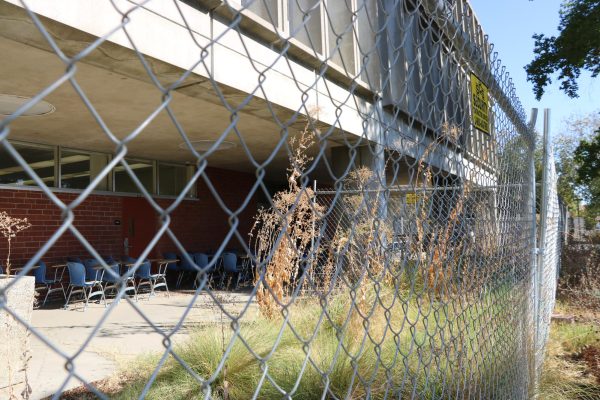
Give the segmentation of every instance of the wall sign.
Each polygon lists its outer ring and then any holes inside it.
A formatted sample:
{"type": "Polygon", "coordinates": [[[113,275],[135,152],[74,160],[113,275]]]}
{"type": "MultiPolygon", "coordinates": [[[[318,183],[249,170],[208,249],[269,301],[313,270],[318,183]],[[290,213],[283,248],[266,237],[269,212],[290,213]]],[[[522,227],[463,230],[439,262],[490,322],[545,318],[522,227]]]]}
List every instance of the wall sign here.
{"type": "Polygon", "coordinates": [[[418,195],[415,193],[407,193],[406,196],[406,204],[408,205],[412,205],[417,204],[418,199],[418,195]]]}
{"type": "Polygon", "coordinates": [[[489,96],[487,87],[475,74],[471,73],[471,105],[473,124],[476,128],[486,133],[490,134],[489,107],[489,96]]]}

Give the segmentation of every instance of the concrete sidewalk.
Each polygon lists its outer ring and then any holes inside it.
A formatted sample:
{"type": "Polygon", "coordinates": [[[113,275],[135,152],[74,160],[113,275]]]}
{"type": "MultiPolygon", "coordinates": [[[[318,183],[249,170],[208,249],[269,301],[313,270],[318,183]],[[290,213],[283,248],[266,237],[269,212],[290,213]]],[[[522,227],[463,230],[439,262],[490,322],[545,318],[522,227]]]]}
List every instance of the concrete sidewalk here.
{"type": "MultiPolygon", "coordinates": [[[[118,370],[119,365],[145,353],[161,353],[165,350],[162,341],[163,337],[153,329],[127,301],[122,300],[112,311],[92,340],[76,358],[74,364],[76,373],[88,382],[105,378],[118,370]]],[[[37,329],[55,346],[69,356],[73,356],[84,343],[107,310],[101,304],[91,304],[85,312],[81,312],[81,304],[77,304],[77,309],[64,310],[47,308],[34,310],[32,318],[32,326],[37,329]]],[[[39,399],[55,393],[65,382],[68,376],[65,366],[65,359],[32,334],[31,339],[31,358],[28,368],[28,379],[33,390],[32,399],[39,399]]],[[[146,295],[139,299],[137,304],[147,317],[160,328],[166,330],[172,329],[183,315],[193,297],[191,293],[173,292],[169,298],[162,292],[148,300],[146,295]]],[[[177,343],[188,337],[191,330],[196,326],[221,321],[221,313],[211,298],[204,293],[197,298],[178,333],[171,338],[177,343]]],[[[237,315],[247,303],[249,296],[245,294],[214,291],[216,295],[227,311],[237,315]]],[[[75,377],[71,377],[63,390],[78,386],[83,383],[75,377]]],[[[244,319],[253,319],[257,313],[256,305],[252,303],[244,319]]],[[[227,316],[222,316],[227,323],[227,316]]]]}

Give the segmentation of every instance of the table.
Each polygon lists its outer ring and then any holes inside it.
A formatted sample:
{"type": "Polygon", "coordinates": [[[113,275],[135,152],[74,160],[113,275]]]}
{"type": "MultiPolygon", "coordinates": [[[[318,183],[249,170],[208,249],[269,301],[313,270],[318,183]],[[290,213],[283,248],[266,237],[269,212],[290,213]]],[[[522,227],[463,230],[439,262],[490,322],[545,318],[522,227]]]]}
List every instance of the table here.
{"type": "MultiPolygon", "coordinates": [[[[18,274],[26,268],[24,267],[19,267],[17,268],[11,268],[11,274],[16,275],[18,274]]],[[[40,265],[35,265],[31,267],[30,270],[32,270],[40,268],[40,265]]]]}
{"type": "Polygon", "coordinates": [[[67,299],[66,298],[66,294],[62,280],[63,280],[64,274],[67,267],[66,263],[62,264],[55,264],[47,267],[54,270],[54,280],[46,281],[45,284],[47,288],[47,292],[43,302],[41,306],[44,306],[50,293],[57,291],[61,291],[63,294],[63,298],[67,299]],[[52,288],[55,284],[57,287],[52,288]]]}

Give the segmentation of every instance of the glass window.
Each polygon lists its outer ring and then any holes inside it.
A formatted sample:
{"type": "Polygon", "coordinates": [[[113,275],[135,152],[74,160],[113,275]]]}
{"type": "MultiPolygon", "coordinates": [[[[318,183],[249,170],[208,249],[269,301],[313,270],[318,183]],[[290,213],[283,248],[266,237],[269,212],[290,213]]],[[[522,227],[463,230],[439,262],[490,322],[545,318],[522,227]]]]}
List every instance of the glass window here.
{"type": "MultiPolygon", "coordinates": [[[[108,156],[104,154],[96,154],[70,150],[62,150],[60,163],[61,173],[61,187],[66,188],[85,189],[96,176],[101,173],[108,163],[108,156]]],[[[96,187],[95,190],[109,190],[109,180],[107,175],[96,187]]]]}
{"type": "Polygon", "coordinates": [[[289,7],[288,11],[290,28],[290,32],[297,40],[315,50],[317,53],[322,54],[321,10],[319,0],[288,0],[289,7]]]}
{"type": "MultiPolygon", "coordinates": [[[[125,158],[128,164],[135,174],[137,178],[148,192],[152,194],[153,192],[153,167],[151,162],[129,159],[125,158]]],[[[140,191],[123,166],[119,164],[114,169],[115,192],[139,193],[140,191]]]]}
{"type": "MultiPolygon", "coordinates": [[[[55,168],[54,149],[48,146],[21,144],[12,143],[15,148],[28,164],[45,183],[48,186],[53,187],[55,184],[54,174],[55,168]]],[[[33,180],[2,146],[0,146],[0,184],[9,184],[35,186],[36,184],[33,180]]]]}
{"type": "Polygon", "coordinates": [[[267,21],[278,27],[278,8],[277,6],[278,0],[242,0],[241,2],[242,6],[253,12],[258,16],[267,21]]]}
{"type": "Polygon", "coordinates": [[[352,25],[353,12],[352,5],[352,1],[348,0],[340,0],[328,3],[329,16],[328,20],[329,24],[329,50],[332,61],[344,69],[347,74],[353,75],[355,71],[354,46],[354,31],[352,25]]]}
{"type": "Polygon", "coordinates": [[[376,1],[363,0],[359,2],[357,13],[357,28],[358,32],[357,36],[359,55],[359,71],[361,74],[361,79],[369,85],[374,92],[380,90],[380,66],[379,62],[382,55],[376,45],[376,41],[377,33],[379,29],[377,12],[379,7],[376,1]]]}
{"type": "Polygon", "coordinates": [[[183,190],[188,181],[187,167],[182,165],[176,165],[159,163],[158,174],[159,195],[165,195],[178,196],[183,190]]]}

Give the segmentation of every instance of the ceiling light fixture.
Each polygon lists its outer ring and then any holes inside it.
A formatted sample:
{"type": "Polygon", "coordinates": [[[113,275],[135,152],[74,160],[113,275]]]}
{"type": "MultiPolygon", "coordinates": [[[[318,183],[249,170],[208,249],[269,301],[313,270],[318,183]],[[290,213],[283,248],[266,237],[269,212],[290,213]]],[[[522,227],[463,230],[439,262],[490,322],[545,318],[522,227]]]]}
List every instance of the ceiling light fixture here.
{"type": "MultiPolygon", "coordinates": [[[[24,104],[32,99],[29,97],[19,96],[0,93],[0,115],[8,116],[14,113],[24,104]]],[[[45,101],[41,100],[29,108],[21,115],[24,116],[40,116],[50,114],[56,110],[53,105],[45,101]]]]}
{"type": "MultiPolygon", "coordinates": [[[[213,140],[192,140],[190,142],[193,148],[198,151],[205,152],[209,150],[213,146],[214,146],[217,141],[213,140]]],[[[226,150],[234,148],[237,146],[236,143],[228,141],[222,141],[215,150],[216,151],[226,150]]],[[[185,150],[189,149],[188,144],[184,142],[179,144],[179,148],[185,150]]]]}

